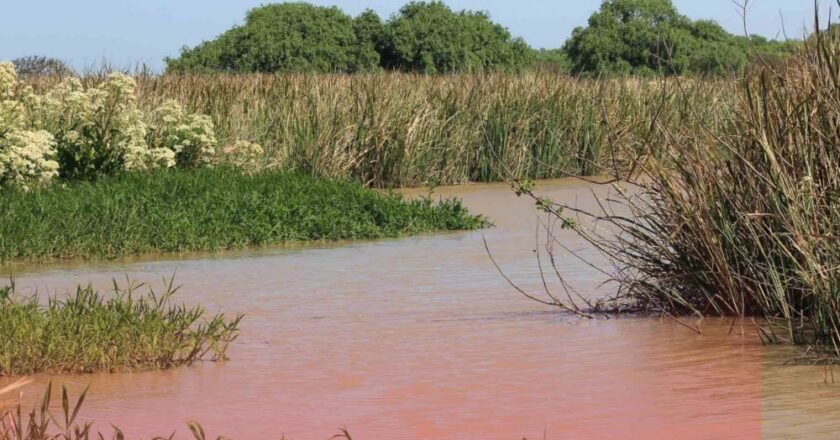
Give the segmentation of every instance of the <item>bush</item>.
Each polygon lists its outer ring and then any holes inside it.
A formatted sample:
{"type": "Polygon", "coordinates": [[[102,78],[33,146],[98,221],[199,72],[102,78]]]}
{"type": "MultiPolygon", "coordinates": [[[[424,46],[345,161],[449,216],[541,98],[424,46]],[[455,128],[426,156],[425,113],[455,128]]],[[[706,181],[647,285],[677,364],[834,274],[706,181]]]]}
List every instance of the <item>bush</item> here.
{"type": "Polygon", "coordinates": [[[670,0],[608,0],[590,17],[587,28],[576,28],[564,47],[574,73],[598,73],[645,74],[660,72],[671,74],[723,74],[741,71],[746,67],[754,54],[777,54],[785,50],[788,45],[759,38],[737,37],[727,32],[716,22],[708,20],[693,21],[679,13],[670,0]]]}
{"type": "Polygon", "coordinates": [[[214,70],[248,72],[287,72],[291,71],[346,72],[369,70],[378,66],[378,57],[374,55],[371,42],[358,40],[357,31],[367,37],[371,16],[366,13],[358,24],[336,7],[319,7],[304,3],[284,3],[262,6],[249,11],[244,25],[235,27],[214,40],[203,43],[191,49],[184,48],[179,58],[166,60],[168,72],[176,72],[214,70]]]}
{"type": "Polygon", "coordinates": [[[454,12],[441,1],[427,2],[412,2],[403,7],[386,25],[386,34],[382,57],[383,67],[390,69],[428,73],[479,72],[491,70],[517,70],[529,63],[530,49],[521,39],[513,39],[507,29],[491,21],[488,15],[482,12],[454,12]]]}
{"type": "Polygon", "coordinates": [[[216,140],[214,124],[208,116],[185,112],[177,101],[167,100],[149,111],[140,110],[137,102],[135,78],[114,72],[95,84],[84,86],[79,78],[69,77],[40,94],[18,82],[12,63],[0,63],[0,180],[0,185],[5,186],[14,184],[25,187],[42,184],[58,176],[68,180],[91,180],[121,172],[175,167],[188,168],[211,165],[215,158],[216,140]]]}
{"type": "Polygon", "coordinates": [[[250,11],[243,26],[235,27],[213,40],[205,42],[191,49],[185,48],[179,57],[166,59],[167,72],[225,71],[246,72],[362,72],[380,68],[429,73],[443,73],[497,69],[514,70],[525,66],[529,62],[530,48],[520,39],[513,39],[505,28],[492,22],[486,14],[478,12],[454,12],[441,2],[413,2],[403,7],[399,13],[385,24],[375,12],[369,10],[353,19],[335,7],[319,7],[304,3],[288,3],[263,6],[250,11]]]}
{"type": "Polygon", "coordinates": [[[27,109],[23,102],[15,99],[19,88],[15,71],[11,62],[0,63],[0,186],[17,185],[26,188],[47,182],[56,176],[59,165],[54,159],[55,151],[53,135],[43,130],[34,130],[26,125],[27,109]]]}
{"type": "Polygon", "coordinates": [[[63,61],[57,59],[40,56],[29,56],[16,59],[12,61],[14,67],[18,74],[25,77],[52,76],[66,77],[75,75],[75,72],[63,61]]]}

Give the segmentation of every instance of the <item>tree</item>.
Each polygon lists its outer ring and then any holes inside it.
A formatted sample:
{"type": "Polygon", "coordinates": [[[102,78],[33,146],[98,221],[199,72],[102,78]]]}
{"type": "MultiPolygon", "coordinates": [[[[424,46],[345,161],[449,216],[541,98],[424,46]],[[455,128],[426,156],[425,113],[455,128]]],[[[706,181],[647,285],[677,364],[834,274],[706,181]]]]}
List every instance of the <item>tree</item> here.
{"type": "Polygon", "coordinates": [[[599,10],[591,16],[587,28],[576,28],[564,47],[571,64],[572,71],[576,73],[645,73],[660,72],[671,74],[697,73],[702,74],[723,74],[742,70],[752,58],[751,53],[770,53],[778,51],[782,43],[766,40],[760,41],[732,35],[715,22],[710,20],[693,21],[679,13],[670,0],[605,0],[599,10]]]}
{"type": "Polygon", "coordinates": [[[357,45],[355,51],[355,71],[367,71],[380,68],[381,62],[381,57],[380,53],[384,45],[385,31],[385,26],[378,14],[371,10],[366,10],[353,20],[353,29],[356,37],[357,45]]]}
{"type": "Polygon", "coordinates": [[[454,12],[441,1],[426,2],[412,2],[403,7],[386,25],[382,57],[383,68],[428,73],[471,72],[493,70],[516,70],[526,66],[532,53],[522,39],[513,39],[507,29],[491,21],[487,13],[466,11],[454,12]]]}
{"type": "Polygon", "coordinates": [[[327,72],[348,72],[367,69],[377,66],[378,62],[367,41],[359,41],[357,32],[366,32],[374,25],[372,17],[366,12],[358,23],[335,7],[319,7],[304,3],[284,3],[258,7],[248,12],[245,24],[227,31],[214,40],[204,42],[192,49],[184,48],[179,58],[166,60],[167,70],[176,72],[213,70],[245,72],[279,72],[302,71],[327,72]]]}
{"type": "Polygon", "coordinates": [[[28,56],[15,59],[12,62],[18,75],[23,76],[58,76],[63,77],[72,76],[76,73],[63,61],[58,59],[41,56],[28,56]]]}

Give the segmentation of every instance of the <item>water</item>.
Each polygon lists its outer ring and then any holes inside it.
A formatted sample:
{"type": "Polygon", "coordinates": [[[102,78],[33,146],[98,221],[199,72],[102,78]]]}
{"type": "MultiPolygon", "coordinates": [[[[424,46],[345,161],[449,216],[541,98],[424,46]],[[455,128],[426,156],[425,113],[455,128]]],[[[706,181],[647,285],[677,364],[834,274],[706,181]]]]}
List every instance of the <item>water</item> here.
{"type": "MultiPolygon", "coordinates": [[[[643,318],[585,320],[524,299],[501,278],[484,250],[482,231],[371,242],[289,247],[259,251],[11,268],[25,291],[64,292],[80,282],[108,288],[114,276],[158,284],[174,273],[182,288],[179,301],[204,304],[210,312],[246,313],[241,336],[229,352],[233,360],[159,372],[43,377],[26,389],[25,399],[31,403],[50,379],[77,391],[92,386],[82,415],[104,430],[113,422],[133,438],[177,433],[189,438],[185,423],[197,419],[211,434],[240,438],[327,439],[346,426],[356,439],[401,439],[734,438],[827,437],[840,429],[840,385],[826,385],[823,367],[782,365],[796,352],[786,347],[763,348],[752,325],[705,319],[701,336],[670,320],[643,318]]],[[[541,285],[536,253],[537,214],[528,200],[517,199],[506,185],[472,185],[439,189],[437,194],[461,196],[469,208],[491,217],[497,226],[485,233],[491,251],[510,278],[532,293],[540,293],[541,285]]],[[[560,273],[590,299],[613,293],[596,271],[568,253],[558,252],[560,273]]],[[[573,180],[541,183],[539,192],[550,197],[592,206],[591,187],[573,180]]],[[[559,232],[561,243],[592,259],[592,250],[569,233],[559,232]]]]}

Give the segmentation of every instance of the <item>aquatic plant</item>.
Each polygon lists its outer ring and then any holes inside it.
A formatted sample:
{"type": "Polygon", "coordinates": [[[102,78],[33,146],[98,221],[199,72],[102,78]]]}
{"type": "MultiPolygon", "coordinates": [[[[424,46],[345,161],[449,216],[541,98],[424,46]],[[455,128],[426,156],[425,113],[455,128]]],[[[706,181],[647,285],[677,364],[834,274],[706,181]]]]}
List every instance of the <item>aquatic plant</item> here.
{"type": "MultiPolygon", "coordinates": [[[[264,151],[263,166],[288,169],[319,176],[354,179],[373,187],[398,187],[506,180],[509,173],[523,178],[541,179],[595,172],[618,153],[629,154],[628,164],[643,146],[663,144],[666,131],[688,119],[700,131],[700,123],[717,130],[734,104],[736,82],[722,79],[684,81],[682,94],[671,88],[664,94],[658,80],[622,79],[579,79],[543,70],[515,75],[504,74],[429,76],[391,73],[356,75],[169,75],[136,77],[138,106],[148,113],[172,98],[191,111],[210,116],[221,148],[217,148],[217,160],[224,162],[224,148],[244,139],[259,144],[264,151]],[[688,118],[691,112],[703,117],[688,118]]],[[[55,86],[47,77],[28,82],[37,90],[55,86]]],[[[98,74],[81,79],[90,88],[104,79],[98,74]]]]}
{"type": "Polygon", "coordinates": [[[384,194],[348,181],[331,181],[278,170],[247,174],[235,169],[221,167],[176,171],[138,172],[92,182],[48,186],[29,191],[10,188],[0,191],[0,261],[70,258],[112,257],[153,252],[216,251],[297,241],[383,238],[434,231],[475,229],[486,226],[486,219],[470,214],[459,201],[447,200],[435,203],[428,199],[406,200],[396,194],[384,194]]]}
{"type": "MultiPolygon", "coordinates": [[[[73,402],[67,387],[61,386],[61,409],[57,417],[52,409],[53,386],[51,382],[47,387],[39,404],[27,412],[19,403],[7,411],[0,405],[0,440],[85,440],[110,438],[114,440],[123,440],[127,437],[118,427],[111,425],[111,433],[95,431],[93,422],[78,423],[84,402],[89,390],[85,389],[73,402]]],[[[191,437],[195,440],[205,440],[209,438],[201,424],[193,421],[187,424],[191,437]]],[[[0,394],[13,391],[29,383],[31,381],[19,381],[0,390],[0,394]]],[[[337,439],[353,440],[347,429],[340,429],[340,433],[330,438],[337,439]]],[[[161,440],[178,438],[175,432],[165,437],[155,437],[154,440],[161,440]]],[[[218,440],[227,438],[218,436],[218,440]]]]}
{"type": "MultiPolygon", "coordinates": [[[[807,345],[830,357],[840,357],[840,191],[840,122],[840,35],[817,32],[794,57],[782,64],[756,66],[742,81],[734,109],[721,115],[729,120],[720,131],[690,122],[671,128],[662,145],[650,146],[645,157],[633,166],[634,174],[616,176],[613,193],[602,205],[602,211],[584,213],[570,205],[538,199],[540,206],[586,237],[613,262],[618,270],[611,274],[620,287],[620,298],[639,308],[678,317],[686,314],[762,318],[759,328],[764,339],[807,345]]],[[[520,185],[520,193],[535,195],[530,187],[520,185]]]]}
{"type": "Polygon", "coordinates": [[[177,290],[170,279],[161,293],[149,288],[144,294],[139,291],[147,287],[133,282],[121,287],[115,280],[113,291],[106,295],[100,294],[90,286],[78,286],[75,292],[64,297],[51,297],[43,305],[36,296],[25,297],[15,290],[14,283],[0,290],[0,333],[4,336],[0,342],[0,376],[13,376],[43,372],[52,373],[73,373],[110,372],[143,369],[171,368],[189,364],[203,359],[225,360],[228,346],[237,336],[241,315],[229,319],[221,314],[208,317],[201,306],[189,307],[172,304],[172,299],[177,290]]]}

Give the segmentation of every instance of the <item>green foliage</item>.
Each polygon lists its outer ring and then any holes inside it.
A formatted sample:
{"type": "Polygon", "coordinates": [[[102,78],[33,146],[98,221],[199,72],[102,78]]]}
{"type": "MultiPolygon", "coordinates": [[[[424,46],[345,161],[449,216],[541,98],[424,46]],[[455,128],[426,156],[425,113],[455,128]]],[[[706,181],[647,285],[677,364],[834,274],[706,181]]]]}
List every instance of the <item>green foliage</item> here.
{"type": "Polygon", "coordinates": [[[378,65],[378,58],[374,55],[372,43],[368,41],[360,41],[358,35],[368,38],[376,33],[376,23],[370,13],[364,14],[356,21],[335,7],[319,7],[304,3],[284,3],[262,6],[249,11],[244,25],[232,28],[214,40],[205,42],[191,49],[184,48],[179,58],[166,60],[167,70],[172,72],[199,71],[278,72],[303,71],[326,72],[349,72],[370,69],[378,65]]]}
{"type": "Polygon", "coordinates": [[[399,195],[384,195],[355,183],[327,181],[285,172],[271,171],[250,175],[227,169],[196,169],[180,171],[136,172],[115,178],[62,186],[54,185],[26,192],[10,188],[0,194],[0,261],[103,256],[108,257],[152,252],[213,251],[293,241],[383,238],[430,231],[473,229],[483,227],[486,220],[470,214],[458,201],[444,201],[437,205],[428,200],[403,201],[399,195]]]}
{"type": "Polygon", "coordinates": [[[533,50],[533,65],[537,68],[552,70],[560,72],[567,72],[570,68],[570,61],[566,53],[563,49],[546,49],[541,49],[533,50]]]}
{"type": "Polygon", "coordinates": [[[529,62],[530,48],[520,39],[513,39],[505,28],[492,22],[485,13],[461,11],[456,13],[442,3],[411,2],[385,24],[375,12],[368,10],[353,19],[335,7],[319,7],[304,3],[286,3],[263,6],[250,11],[243,26],[235,27],[213,40],[205,42],[191,49],[184,48],[179,58],[166,60],[168,72],[225,71],[248,72],[351,72],[368,71],[382,67],[407,71],[430,73],[519,69],[529,62]]]}
{"type": "Polygon", "coordinates": [[[455,12],[440,1],[426,2],[411,2],[405,6],[387,23],[385,45],[382,55],[383,67],[390,69],[428,73],[478,72],[492,70],[516,70],[525,66],[529,60],[530,50],[523,40],[512,38],[507,29],[492,22],[486,13],[465,11],[455,12]]]}
{"type": "Polygon", "coordinates": [[[357,17],[353,19],[353,29],[356,36],[357,43],[355,49],[355,63],[351,68],[352,71],[371,71],[379,68],[381,64],[381,57],[380,53],[384,44],[385,32],[385,26],[380,17],[373,10],[366,10],[357,17]]]}
{"type": "Polygon", "coordinates": [[[605,0],[599,11],[590,16],[587,28],[576,28],[564,47],[574,73],[596,73],[647,74],[658,72],[669,74],[724,74],[743,70],[755,55],[774,55],[784,52],[787,45],[757,37],[738,37],[729,33],[714,21],[708,20],[693,21],[679,13],[670,0],[605,0]]]}
{"type": "Polygon", "coordinates": [[[107,296],[99,294],[90,287],[79,286],[74,294],[64,299],[50,298],[46,305],[41,305],[36,297],[25,298],[15,294],[13,286],[0,289],[0,366],[0,376],[39,373],[88,373],[102,371],[108,372],[152,368],[170,368],[188,364],[206,358],[212,360],[224,359],[228,344],[237,337],[240,316],[230,320],[220,315],[207,318],[202,308],[171,305],[170,300],[176,289],[169,283],[163,293],[155,293],[150,289],[146,295],[137,295],[138,284],[121,288],[115,283],[113,292],[107,296]]]}

